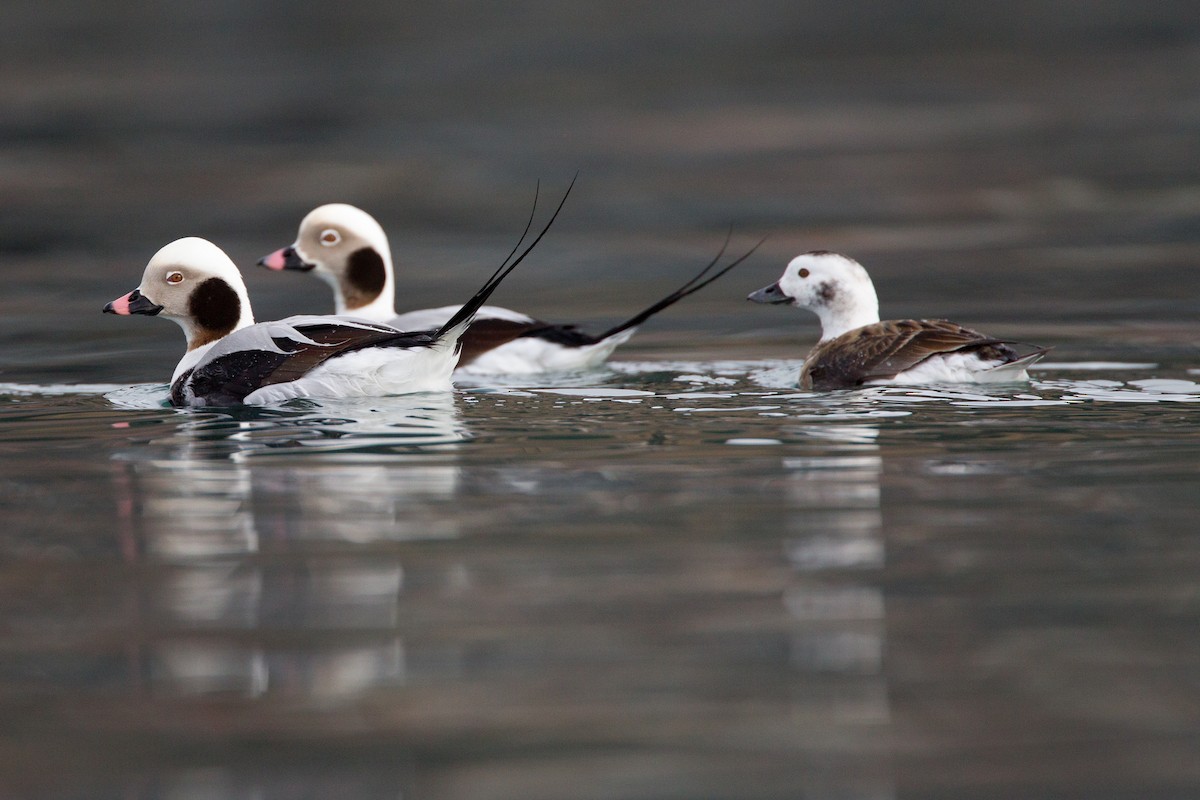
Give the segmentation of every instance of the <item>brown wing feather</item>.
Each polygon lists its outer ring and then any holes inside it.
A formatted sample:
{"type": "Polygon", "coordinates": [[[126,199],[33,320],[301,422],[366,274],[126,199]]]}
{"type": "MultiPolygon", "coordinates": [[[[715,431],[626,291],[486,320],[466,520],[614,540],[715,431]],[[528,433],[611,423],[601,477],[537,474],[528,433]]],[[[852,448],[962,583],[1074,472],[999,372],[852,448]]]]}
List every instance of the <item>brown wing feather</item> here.
{"type": "Polygon", "coordinates": [[[463,347],[458,366],[469,364],[484,353],[519,338],[535,338],[564,347],[582,347],[596,343],[609,334],[597,337],[580,330],[575,325],[547,323],[539,320],[521,322],[491,317],[474,320],[461,340],[463,347]]]}
{"type": "Polygon", "coordinates": [[[530,331],[546,325],[540,321],[524,322],[491,317],[483,318],[476,317],[460,340],[462,347],[458,366],[464,366],[470,363],[486,352],[523,336],[530,331]]]}
{"type": "Polygon", "coordinates": [[[873,380],[890,378],[936,355],[969,350],[978,351],[981,357],[988,359],[1013,360],[1018,354],[1003,342],[952,322],[941,320],[895,320],[868,325],[848,332],[832,340],[817,345],[810,353],[801,372],[801,387],[821,390],[852,388],[873,380]]]}

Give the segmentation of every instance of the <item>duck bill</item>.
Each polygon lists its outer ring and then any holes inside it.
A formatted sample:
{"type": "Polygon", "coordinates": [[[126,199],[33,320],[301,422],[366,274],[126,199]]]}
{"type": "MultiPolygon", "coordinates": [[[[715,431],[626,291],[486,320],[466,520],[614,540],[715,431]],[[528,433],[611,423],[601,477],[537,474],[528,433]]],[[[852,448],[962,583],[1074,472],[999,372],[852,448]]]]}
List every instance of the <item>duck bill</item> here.
{"type": "Polygon", "coordinates": [[[103,309],[103,313],[108,313],[120,315],[131,315],[135,314],[153,316],[158,314],[163,310],[163,306],[153,303],[136,289],[106,304],[103,309]]]}
{"type": "Polygon", "coordinates": [[[315,265],[304,261],[298,254],[294,246],[289,246],[273,252],[257,261],[258,265],[277,271],[289,270],[306,271],[314,269],[315,265]]]}
{"type": "Polygon", "coordinates": [[[792,298],[785,294],[782,290],[778,282],[777,282],[751,293],[746,297],[749,301],[766,304],[779,304],[791,302],[792,298]]]}

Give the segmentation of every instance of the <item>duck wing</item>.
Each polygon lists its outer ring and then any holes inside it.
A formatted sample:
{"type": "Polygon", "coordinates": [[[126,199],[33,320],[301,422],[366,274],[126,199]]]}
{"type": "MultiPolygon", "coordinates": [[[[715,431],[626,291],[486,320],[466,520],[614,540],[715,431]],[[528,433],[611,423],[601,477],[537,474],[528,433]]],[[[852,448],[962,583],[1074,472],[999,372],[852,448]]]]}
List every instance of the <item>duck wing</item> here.
{"type": "Polygon", "coordinates": [[[825,390],[853,388],[875,380],[892,378],[934,356],[965,351],[977,352],[982,360],[1015,361],[1019,356],[1006,342],[946,320],[894,320],[863,326],[814,347],[806,360],[801,376],[801,387],[808,389],[825,390]]]}
{"type": "Polygon", "coordinates": [[[220,341],[189,371],[180,376],[172,385],[171,402],[178,406],[191,404],[190,396],[205,405],[221,406],[241,403],[247,395],[262,387],[298,380],[328,360],[350,352],[373,347],[403,348],[430,347],[435,343],[434,331],[405,332],[383,325],[341,317],[299,317],[276,322],[261,323],[234,332],[220,341]]]}
{"type": "Polygon", "coordinates": [[[523,338],[535,338],[566,347],[583,347],[598,342],[599,338],[578,329],[575,325],[549,323],[534,319],[523,321],[494,317],[476,317],[461,339],[462,349],[459,366],[466,366],[485,353],[510,342],[523,338]]]}

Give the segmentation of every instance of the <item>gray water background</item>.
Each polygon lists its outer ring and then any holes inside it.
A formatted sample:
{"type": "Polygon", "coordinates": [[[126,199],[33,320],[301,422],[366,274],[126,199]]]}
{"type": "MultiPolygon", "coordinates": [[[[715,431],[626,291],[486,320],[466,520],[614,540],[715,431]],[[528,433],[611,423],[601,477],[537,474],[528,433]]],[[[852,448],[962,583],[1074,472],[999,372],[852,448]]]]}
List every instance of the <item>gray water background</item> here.
{"type": "Polygon", "coordinates": [[[1200,553],[1197,549],[1200,196],[1200,16],[1190,4],[1020,2],[995,9],[952,3],[597,3],[217,4],[189,6],[118,3],[7,3],[0,35],[0,796],[26,798],[557,797],[1189,797],[1200,791],[1200,553]],[[352,201],[381,219],[401,268],[399,307],[443,305],[466,297],[513,244],[538,179],[554,195],[579,170],[579,184],[554,230],[495,297],[499,303],[599,330],[675,287],[712,256],[732,224],[735,250],[770,235],[756,255],[716,285],[655,319],[600,373],[464,385],[453,398],[404,398],[230,414],[182,414],[155,406],[183,344],[173,324],[100,315],[102,304],[136,286],[148,256],[179,235],[208,236],[243,265],[260,320],[329,307],[323,285],[250,267],[258,257],[291,241],[301,215],[320,202],[352,201]],[[848,253],[871,269],[886,317],[941,316],[1056,349],[1031,386],[801,395],[790,381],[817,329],[811,316],[743,302],[797,253],[819,247],[848,253]]]}

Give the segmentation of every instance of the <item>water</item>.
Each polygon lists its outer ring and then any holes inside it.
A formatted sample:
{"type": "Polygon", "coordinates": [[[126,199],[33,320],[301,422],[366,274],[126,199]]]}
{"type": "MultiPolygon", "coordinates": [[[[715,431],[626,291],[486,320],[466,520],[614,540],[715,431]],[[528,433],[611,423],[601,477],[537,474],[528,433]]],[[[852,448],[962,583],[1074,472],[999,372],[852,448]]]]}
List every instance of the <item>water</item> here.
{"type": "Polygon", "coordinates": [[[173,11],[129,3],[32,4],[6,9],[0,49],[0,733],[0,796],[36,800],[310,798],[1177,798],[1200,794],[1200,550],[1200,326],[1200,24],[1186,9],[1107,1],[1078,7],[1038,2],[991,10],[926,1],[885,9],[859,3],[611,4],[360,3],[340,7],[216,2],[173,11]],[[554,230],[495,296],[495,302],[600,331],[675,288],[711,258],[733,224],[732,252],[771,238],[734,273],[647,324],[603,371],[462,384],[453,395],[310,403],[223,412],[178,412],[161,405],[183,339],[166,321],[101,316],[101,306],[135,286],[150,254],[179,235],[209,236],[242,264],[260,320],[329,307],[319,283],[248,267],[292,239],[301,216],[319,202],[352,201],[377,215],[393,239],[401,308],[444,305],[469,295],[513,244],[539,177],[552,195],[579,169],[582,176],[554,230]],[[1056,348],[1026,386],[889,388],[813,396],[794,386],[816,319],[743,301],[801,250],[843,250],[869,267],[887,317],[945,316],[989,332],[1056,348]]]}
{"type": "Polygon", "coordinates": [[[1005,791],[1022,791],[1041,770],[1044,790],[1114,797],[1194,781],[1197,593],[1195,528],[1200,387],[1184,368],[1131,363],[1051,365],[1030,386],[897,388],[814,396],[787,386],[798,361],[618,362],[607,372],[514,386],[469,386],[456,395],[307,403],[303,407],[196,414],[160,408],[166,387],[0,387],[3,460],[6,724],[22,790],[40,796],[144,797],[353,796],[765,796],[882,797],[959,791],[982,773],[1005,791]]]}

